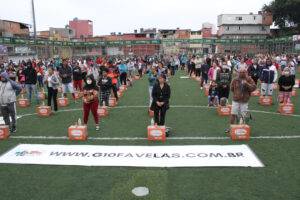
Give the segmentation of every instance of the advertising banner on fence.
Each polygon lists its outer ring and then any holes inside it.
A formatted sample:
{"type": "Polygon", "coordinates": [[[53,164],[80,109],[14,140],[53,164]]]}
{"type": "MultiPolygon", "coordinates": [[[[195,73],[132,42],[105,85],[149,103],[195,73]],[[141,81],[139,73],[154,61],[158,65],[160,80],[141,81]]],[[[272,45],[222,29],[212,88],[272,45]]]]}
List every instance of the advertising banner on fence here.
{"type": "Polygon", "coordinates": [[[0,163],[15,164],[27,164],[50,165],[68,165],[91,166],[117,166],[140,167],[265,167],[256,156],[252,150],[246,145],[199,145],[177,146],[107,146],[85,145],[52,145],[30,144],[20,144],[7,152],[0,157],[0,163]]]}

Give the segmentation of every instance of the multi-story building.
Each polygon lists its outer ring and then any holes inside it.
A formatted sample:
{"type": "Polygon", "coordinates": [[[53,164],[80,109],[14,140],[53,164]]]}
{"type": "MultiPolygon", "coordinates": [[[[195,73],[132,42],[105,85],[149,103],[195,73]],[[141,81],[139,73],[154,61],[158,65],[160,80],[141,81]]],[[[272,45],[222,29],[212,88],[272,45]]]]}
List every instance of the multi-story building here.
{"type": "Polygon", "coordinates": [[[270,27],[272,24],[272,17],[273,16],[268,13],[264,13],[260,12],[257,14],[223,14],[218,16],[218,24],[219,30],[218,34],[221,39],[252,39],[256,38],[263,39],[270,35],[270,27]]]}
{"type": "Polygon", "coordinates": [[[127,55],[125,56],[132,55],[136,55],[141,56],[157,54],[159,53],[160,45],[158,44],[152,44],[148,43],[140,42],[140,44],[131,44],[137,41],[143,41],[152,40],[157,38],[157,34],[156,29],[145,29],[141,28],[139,33],[136,29],[133,33],[114,33],[114,32],[109,35],[99,36],[84,39],[86,40],[84,41],[93,41],[91,42],[99,41],[114,42],[118,43],[119,40],[120,42],[127,41],[132,41],[125,45],[112,45],[104,47],[98,47],[90,50],[93,52],[104,55],[127,55]]]}
{"type": "Polygon", "coordinates": [[[42,39],[49,39],[50,37],[50,31],[38,31],[37,34],[37,38],[42,39]]]}
{"type": "MultiPolygon", "coordinates": [[[[273,22],[273,18],[271,14],[267,12],[258,12],[258,14],[252,14],[254,13],[246,14],[223,14],[218,16],[218,28],[219,26],[218,35],[221,39],[266,39],[270,34],[270,27],[273,22]]],[[[228,52],[251,53],[256,49],[255,45],[218,45],[218,52],[228,52]]]]}
{"type": "Polygon", "coordinates": [[[93,22],[90,20],[81,20],[77,18],[72,19],[74,20],[69,21],[69,27],[75,31],[75,36],[73,36],[77,39],[82,39],[90,37],[94,36],[93,35],[93,22]]]}
{"type": "Polygon", "coordinates": [[[0,36],[5,37],[24,37],[28,38],[30,36],[29,31],[30,25],[24,23],[12,21],[6,20],[0,20],[0,36]]]}
{"type": "Polygon", "coordinates": [[[176,29],[162,29],[158,31],[158,36],[161,40],[162,41],[161,48],[161,53],[170,55],[171,54],[177,54],[181,52],[181,51],[185,51],[189,46],[187,42],[175,42],[172,40],[177,39],[181,39],[185,40],[190,39],[191,31],[190,29],[182,29],[178,28],[176,29]]]}
{"type": "Polygon", "coordinates": [[[205,39],[209,39],[213,38],[212,29],[212,24],[210,24],[206,23],[202,25],[202,29],[201,30],[193,31],[189,29],[167,29],[159,30],[159,31],[158,35],[162,42],[161,47],[161,52],[165,54],[176,54],[183,53],[196,54],[211,53],[213,48],[211,44],[195,43],[188,41],[190,40],[205,39]]]}
{"type": "Polygon", "coordinates": [[[67,41],[75,37],[75,31],[67,26],[64,28],[56,28],[50,27],[49,30],[49,36],[51,40],[58,40],[67,41]]]}

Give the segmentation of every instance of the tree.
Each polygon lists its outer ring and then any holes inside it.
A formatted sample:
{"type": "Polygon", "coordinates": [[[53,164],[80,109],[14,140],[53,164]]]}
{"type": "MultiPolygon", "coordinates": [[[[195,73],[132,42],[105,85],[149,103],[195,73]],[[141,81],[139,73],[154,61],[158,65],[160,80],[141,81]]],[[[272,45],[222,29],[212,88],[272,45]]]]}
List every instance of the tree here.
{"type": "Polygon", "coordinates": [[[275,23],[275,25],[279,26],[281,29],[285,30],[289,29],[290,30],[294,30],[291,32],[298,32],[299,34],[300,28],[300,0],[274,0],[267,5],[265,4],[263,7],[263,11],[271,12],[273,14],[273,18],[275,23]]]}

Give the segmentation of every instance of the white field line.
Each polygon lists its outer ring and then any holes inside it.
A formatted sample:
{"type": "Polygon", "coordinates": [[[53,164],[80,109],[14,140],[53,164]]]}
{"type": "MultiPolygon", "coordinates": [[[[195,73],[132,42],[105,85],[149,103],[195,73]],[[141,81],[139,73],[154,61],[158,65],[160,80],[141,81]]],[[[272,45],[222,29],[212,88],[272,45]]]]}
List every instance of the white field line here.
{"type": "MultiPolygon", "coordinates": [[[[66,140],[69,138],[66,136],[10,136],[10,138],[15,139],[26,139],[55,140],[66,140]]],[[[170,137],[166,139],[168,140],[227,140],[231,138],[227,137],[210,137],[203,136],[199,137],[170,137]]],[[[147,138],[141,137],[89,137],[88,140],[112,140],[110,141],[119,140],[131,141],[142,140],[147,140],[147,138]]],[[[300,139],[300,135],[296,135],[292,136],[254,136],[249,139],[300,139]]]]}
{"type": "MultiPolygon", "coordinates": [[[[174,105],[169,107],[174,108],[198,108],[213,109],[217,109],[214,107],[203,106],[191,105],[174,105]]],[[[135,108],[148,108],[148,106],[118,106],[113,108],[114,109],[118,109],[135,108]]],[[[250,112],[259,113],[275,115],[281,115],[280,113],[264,111],[256,110],[250,110],[250,112]]],[[[76,109],[66,109],[57,111],[58,113],[63,112],[81,111],[83,109],[79,108],[74,108],[76,109]]],[[[32,114],[28,114],[20,115],[20,117],[24,117],[29,116],[36,115],[36,113],[30,113],[32,114]]],[[[294,114],[293,115],[289,115],[289,116],[294,117],[300,117],[300,115],[294,114]]]]}

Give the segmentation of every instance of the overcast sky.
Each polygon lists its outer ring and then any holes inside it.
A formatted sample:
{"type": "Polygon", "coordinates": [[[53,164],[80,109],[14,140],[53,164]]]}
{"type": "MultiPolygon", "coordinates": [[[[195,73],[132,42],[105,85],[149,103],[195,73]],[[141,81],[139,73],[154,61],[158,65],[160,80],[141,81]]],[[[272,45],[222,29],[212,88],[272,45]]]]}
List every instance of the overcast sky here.
{"type": "MultiPolygon", "coordinates": [[[[263,4],[270,2],[272,0],[35,0],[36,19],[38,31],[43,30],[48,30],[49,27],[64,27],[69,21],[75,17],[82,19],[89,19],[93,21],[94,25],[94,35],[103,35],[112,32],[120,32],[124,33],[133,32],[134,29],[155,27],[160,29],[163,28],[188,28],[194,30],[198,30],[202,28],[202,23],[207,22],[217,25],[217,15],[222,14],[234,13],[238,14],[251,12],[256,13],[262,8],[263,4]]],[[[31,4],[31,0],[0,0],[0,19],[4,19],[16,21],[20,21],[25,23],[32,24],[31,4]]]]}

